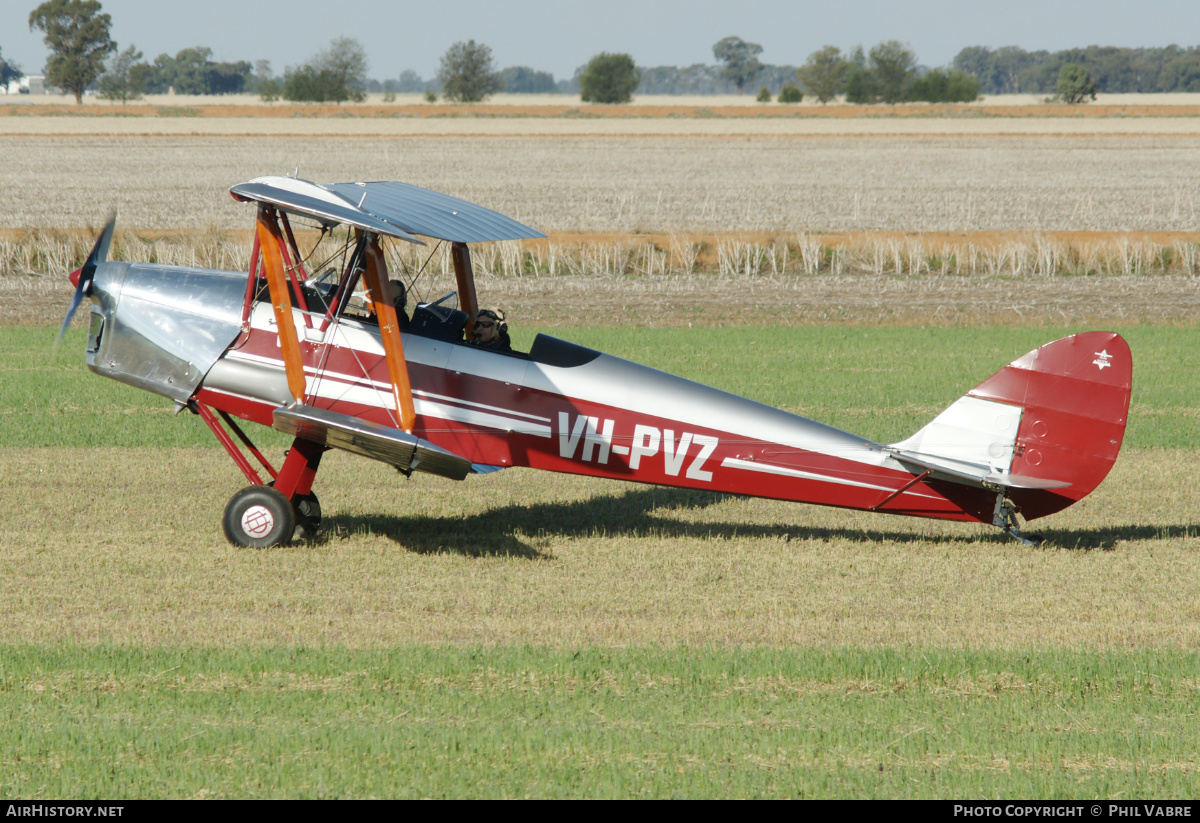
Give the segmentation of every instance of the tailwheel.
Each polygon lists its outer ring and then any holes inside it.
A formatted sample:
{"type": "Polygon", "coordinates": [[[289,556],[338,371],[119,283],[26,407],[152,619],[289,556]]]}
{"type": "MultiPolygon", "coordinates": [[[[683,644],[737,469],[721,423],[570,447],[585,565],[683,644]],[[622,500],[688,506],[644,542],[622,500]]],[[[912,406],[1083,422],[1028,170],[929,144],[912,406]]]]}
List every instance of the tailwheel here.
{"type": "Polygon", "coordinates": [[[302,495],[296,495],[292,502],[295,518],[295,526],[294,539],[304,541],[313,539],[320,529],[322,512],[319,501],[314,492],[302,495]]]}
{"type": "Polygon", "coordinates": [[[287,543],[297,529],[297,519],[292,504],[285,495],[273,488],[260,485],[254,485],[242,489],[232,497],[226,507],[223,520],[224,533],[229,542],[235,545],[254,548],[264,548],[287,543]]]}
{"type": "Polygon", "coordinates": [[[1011,537],[1026,546],[1034,547],[1044,543],[1044,538],[1039,534],[1023,534],[1020,529],[1020,523],[1017,516],[1018,509],[1000,493],[998,497],[994,513],[993,524],[1001,528],[1011,537]]]}

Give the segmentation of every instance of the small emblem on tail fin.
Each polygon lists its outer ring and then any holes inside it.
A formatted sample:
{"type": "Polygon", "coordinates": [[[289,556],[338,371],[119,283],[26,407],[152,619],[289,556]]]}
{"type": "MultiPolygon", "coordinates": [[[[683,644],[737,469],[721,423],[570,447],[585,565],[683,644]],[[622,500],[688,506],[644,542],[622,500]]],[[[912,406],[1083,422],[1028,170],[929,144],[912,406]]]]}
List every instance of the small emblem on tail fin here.
{"type": "Polygon", "coordinates": [[[1111,366],[1110,360],[1112,357],[1105,349],[1100,352],[1096,352],[1097,359],[1093,361],[1093,364],[1097,365],[1101,371],[1105,368],[1111,366]]]}

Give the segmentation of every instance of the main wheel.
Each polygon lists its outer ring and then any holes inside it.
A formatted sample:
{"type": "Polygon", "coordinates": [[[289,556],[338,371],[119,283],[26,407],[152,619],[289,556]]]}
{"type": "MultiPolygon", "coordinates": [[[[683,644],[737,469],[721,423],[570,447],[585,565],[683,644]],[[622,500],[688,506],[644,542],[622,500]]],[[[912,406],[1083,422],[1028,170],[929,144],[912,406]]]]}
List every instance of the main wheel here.
{"type": "Polygon", "coordinates": [[[296,525],[293,537],[297,540],[310,540],[315,537],[320,528],[322,515],[319,501],[314,492],[308,494],[295,496],[292,502],[296,525]]]}
{"type": "Polygon", "coordinates": [[[231,498],[225,510],[223,525],[225,536],[232,544],[245,547],[262,548],[285,544],[290,540],[296,528],[296,519],[291,503],[286,496],[273,488],[256,485],[242,489],[231,498]]]}

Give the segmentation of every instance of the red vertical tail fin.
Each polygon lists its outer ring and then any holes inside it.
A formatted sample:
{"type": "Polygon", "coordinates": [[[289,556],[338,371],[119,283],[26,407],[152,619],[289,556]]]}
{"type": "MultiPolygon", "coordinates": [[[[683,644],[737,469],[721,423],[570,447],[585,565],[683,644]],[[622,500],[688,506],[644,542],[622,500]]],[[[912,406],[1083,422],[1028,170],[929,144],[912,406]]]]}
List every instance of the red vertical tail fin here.
{"type": "Polygon", "coordinates": [[[1132,362],[1128,345],[1120,335],[1110,332],[1085,332],[1051,342],[1014,361],[969,392],[969,396],[1019,406],[1023,409],[1014,447],[1010,472],[1014,475],[1067,482],[1071,485],[1053,489],[1010,488],[1008,495],[1027,521],[1059,511],[1083,498],[1100,484],[1116,461],[1125,431],[1131,394],[1132,362]]]}

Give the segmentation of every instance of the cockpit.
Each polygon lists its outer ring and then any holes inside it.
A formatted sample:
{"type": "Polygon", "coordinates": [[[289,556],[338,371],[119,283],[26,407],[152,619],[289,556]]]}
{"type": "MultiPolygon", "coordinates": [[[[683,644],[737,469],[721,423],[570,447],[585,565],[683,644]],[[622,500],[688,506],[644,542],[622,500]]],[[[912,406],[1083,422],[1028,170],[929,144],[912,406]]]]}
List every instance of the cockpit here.
{"type": "MultiPolygon", "coordinates": [[[[314,277],[289,279],[288,288],[292,304],[306,313],[315,325],[348,320],[367,326],[379,326],[379,321],[368,292],[350,268],[350,260],[340,267],[325,259],[322,272],[314,277]],[[359,282],[349,285],[350,295],[346,298],[347,270],[351,270],[349,278],[359,282]]],[[[391,280],[393,298],[398,290],[402,296],[394,301],[401,332],[440,341],[464,345],[470,342],[471,315],[460,306],[458,289],[453,289],[429,300],[421,300],[414,305],[409,317],[406,295],[418,293],[422,273],[429,265],[429,258],[415,274],[401,263],[397,274],[404,278],[391,280]]],[[[271,298],[265,277],[259,276],[256,280],[254,302],[269,302],[271,298]]],[[[528,353],[513,351],[498,351],[504,356],[528,358],[528,353]]],[[[303,263],[298,245],[293,251],[303,263]]],[[[433,281],[424,290],[437,286],[433,281]]],[[[436,247],[429,257],[437,252],[436,247]]]]}
{"type": "Polygon", "coordinates": [[[263,177],[231,187],[230,192],[236,200],[258,202],[258,224],[246,297],[246,317],[255,300],[271,299],[281,331],[293,322],[280,314],[288,297],[303,314],[307,339],[322,338],[327,327],[346,321],[378,327],[382,343],[397,363],[403,360],[403,348],[396,332],[454,343],[471,343],[494,354],[527,357],[510,351],[502,311],[480,310],[468,244],[546,237],[543,233],[477,204],[407,184],[387,181],[322,184],[286,177],[263,177]],[[453,268],[453,289],[444,278],[453,268]],[[411,319],[404,313],[412,305],[411,319]]]}

